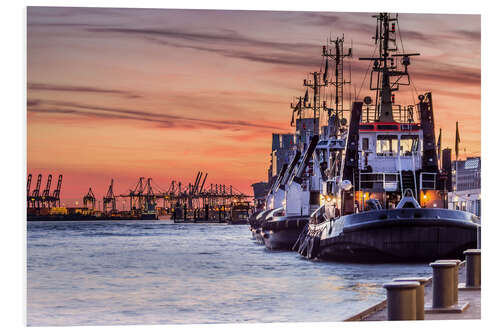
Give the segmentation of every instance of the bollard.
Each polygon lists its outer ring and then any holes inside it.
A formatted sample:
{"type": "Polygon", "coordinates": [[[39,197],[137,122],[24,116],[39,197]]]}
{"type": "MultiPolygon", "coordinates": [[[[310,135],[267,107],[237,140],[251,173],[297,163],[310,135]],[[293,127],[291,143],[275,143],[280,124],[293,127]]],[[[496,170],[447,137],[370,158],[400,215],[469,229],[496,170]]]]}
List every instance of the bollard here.
{"type": "Polygon", "coordinates": [[[402,278],[397,278],[393,280],[396,282],[417,282],[420,284],[419,285],[416,289],[416,320],[424,320],[424,312],[425,298],[424,300],[425,293],[424,288],[428,281],[428,278],[422,277],[406,277],[402,278]]]}
{"type": "Polygon", "coordinates": [[[434,262],[430,264],[433,270],[433,280],[432,285],[433,291],[432,308],[444,308],[452,306],[454,302],[454,290],[453,286],[454,278],[454,269],[456,266],[456,264],[452,262],[434,262]]]}
{"type": "Polygon", "coordinates": [[[387,310],[388,320],[392,321],[397,320],[416,320],[416,289],[421,285],[417,282],[393,282],[382,285],[387,291],[387,310]]]}
{"type": "Polygon", "coordinates": [[[466,287],[476,287],[476,288],[481,286],[481,249],[470,249],[463,252],[466,257],[466,287]]]}
{"type": "Polygon", "coordinates": [[[459,272],[459,268],[461,261],[462,260],[456,259],[450,259],[446,260],[438,260],[435,262],[450,262],[455,264],[454,272],[453,287],[453,304],[457,304],[458,302],[458,294],[459,272]]]}

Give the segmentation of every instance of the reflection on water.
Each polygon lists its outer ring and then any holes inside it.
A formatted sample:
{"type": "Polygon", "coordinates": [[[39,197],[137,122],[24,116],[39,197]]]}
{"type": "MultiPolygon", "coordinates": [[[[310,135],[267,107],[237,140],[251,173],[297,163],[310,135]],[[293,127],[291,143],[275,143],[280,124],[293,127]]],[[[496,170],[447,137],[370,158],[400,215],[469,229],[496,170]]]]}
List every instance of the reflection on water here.
{"type": "Polygon", "coordinates": [[[28,325],[88,325],[263,322],[310,321],[338,321],[356,313],[384,298],[382,284],[398,276],[431,275],[428,265],[366,265],[309,261],[292,252],[272,252],[253,242],[247,226],[192,224],[174,224],[168,221],[101,221],[97,222],[28,222],[28,325]]]}

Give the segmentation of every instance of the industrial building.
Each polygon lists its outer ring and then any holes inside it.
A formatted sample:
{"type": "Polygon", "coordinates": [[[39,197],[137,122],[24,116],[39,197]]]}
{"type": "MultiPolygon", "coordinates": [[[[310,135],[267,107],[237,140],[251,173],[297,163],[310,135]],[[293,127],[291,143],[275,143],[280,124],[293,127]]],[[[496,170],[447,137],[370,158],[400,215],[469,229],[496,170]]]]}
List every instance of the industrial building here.
{"type": "Polygon", "coordinates": [[[451,209],[461,210],[470,212],[480,217],[481,215],[481,157],[470,157],[465,160],[453,161],[452,164],[452,187],[453,191],[448,195],[448,207],[451,209]]]}

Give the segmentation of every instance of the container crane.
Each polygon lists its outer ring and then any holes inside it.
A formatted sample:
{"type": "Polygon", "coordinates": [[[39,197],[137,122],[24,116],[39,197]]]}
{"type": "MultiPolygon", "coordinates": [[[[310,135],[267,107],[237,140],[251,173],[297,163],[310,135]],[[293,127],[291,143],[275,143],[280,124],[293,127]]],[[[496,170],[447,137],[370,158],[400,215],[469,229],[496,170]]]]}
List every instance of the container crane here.
{"type": "Polygon", "coordinates": [[[143,206],[143,202],[144,182],[144,177],[140,177],[138,182],[133,190],[130,190],[130,206],[131,210],[141,210],[143,206]]]}
{"type": "Polygon", "coordinates": [[[113,179],[111,179],[111,182],[107,192],[106,196],[103,197],[103,211],[106,212],[107,212],[108,206],[108,204],[111,204],[111,212],[116,212],[116,198],[113,191],[113,179]]]}
{"type": "Polygon", "coordinates": [[[92,210],[94,210],[96,201],[94,193],[93,193],[91,188],[89,188],[89,190],[87,194],[83,197],[83,205],[87,208],[88,208],[88,204],[90,203],[92,207],[92,210]]]}
{"type": "Polygon", "coordinates": [[[55,207],[59,207],[60,205],[60,193],[62,184],[62,180],[63,176],[61,175],[58,176],[58,181],[56,187],[56,189],[54,189],[51,199],[55,207]]]}
{"type": "Polygon", "coordinates": [[[42,193],[41,198],[42,207],[44,207],[47,205],[48,208],[50,208],[50,190],[52,178],[52,176],[53,175],[49,174],[47,180],[46,186],[42,193]]]}
{"type": "Polygon", "coordinates": [[[30,199],[31,199],[32,206],[34,209],[36,204],[36,208],[40,208],[40,189],[42,180],[42,176],[40,173],[37,178],[37,183],[35,188],[33,191],[30,199]]]}
{"type": "Polygon", "coordinates": [[[152,178],[148,178],[147,181],[145,191],[146,189],[146,193],[144,197],[145,199],[145,205],[144,210],[147,211],[154,210],[156,206],[156,195],[155,195],[151,184],[152,178]]]}
{"type": "Polygon", "coordinates": [[[27,202],[29,208],[30,200],[30,191],[32,176],[32,174],[29,174],[27,180],[27,202]]]}

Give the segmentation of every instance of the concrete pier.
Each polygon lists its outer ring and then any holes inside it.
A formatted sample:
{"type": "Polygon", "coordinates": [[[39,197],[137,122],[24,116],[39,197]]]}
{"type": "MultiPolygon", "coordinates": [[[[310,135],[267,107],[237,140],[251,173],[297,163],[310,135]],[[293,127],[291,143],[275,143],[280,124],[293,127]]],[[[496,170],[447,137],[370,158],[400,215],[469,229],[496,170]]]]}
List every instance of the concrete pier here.
{"type": "MultiPolygon", "coordinates": [[[[461,311],[449,312],[425,312],[425,320],[450,320],[473,319],[481,319],[481,291],[477,288],[459,289],[458,304],[469,304],[466,308],[461,311]]],[[[347,318],[343,321],[388,321],[387,308],[387,299],[384,299],[361,312],[347,318]]],[[[424,286],[424,297],[426,307],[430,307],[432,303],[432,297],[433,283],[435,283],[430,276],[426,278],[430,281],[424,286]]],[[[466,265],[462,262],[459,267],[459,285],[465,285],[466,275],[466,265]]]]}

